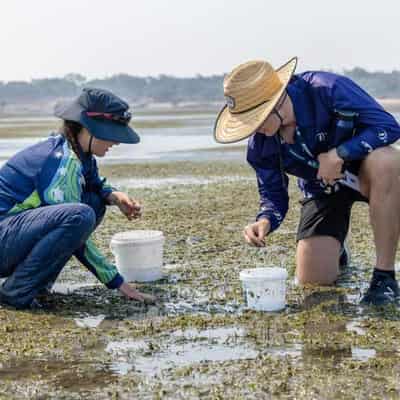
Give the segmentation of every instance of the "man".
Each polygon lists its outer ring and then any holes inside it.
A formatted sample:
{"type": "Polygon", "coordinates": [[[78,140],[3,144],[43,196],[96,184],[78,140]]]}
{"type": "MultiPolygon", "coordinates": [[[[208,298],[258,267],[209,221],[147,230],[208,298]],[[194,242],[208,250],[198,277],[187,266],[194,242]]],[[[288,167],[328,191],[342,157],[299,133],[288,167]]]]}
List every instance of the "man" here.
{"type": "Polygon", "coordinates": [[[368,201],[376,251],[376,264],[370,286],[362,299],[362,303],[380,305],[394,302],[400,295],[394,272],[395,255],[399,236],[400,210],[400,157],[397,151],[389,145],[400,138],[400,125],[372,97],[348,78],[331,73],[314,71],[293,75],[298,59],[294,58],[275,71],[267,61],[251,61],[235,68],[224,80],[224,92],[227,103],[218,116],[214,131],[215,139],[221,143],[232,143],[249,137],[247,159],[256,171],[260,196],[260,209],[255,222],[245,227],[244,236],[248,244],[261,247],[265,245],[265,238],[280,226],[288,209],[288,180],[287,173],[298,177],[304,197],[297,237],[297,276],[300,283],[311,283],[323,285],[334,284],[339,272],[339,259],[348,229],[351,207],[355,201],[368,201]]]}

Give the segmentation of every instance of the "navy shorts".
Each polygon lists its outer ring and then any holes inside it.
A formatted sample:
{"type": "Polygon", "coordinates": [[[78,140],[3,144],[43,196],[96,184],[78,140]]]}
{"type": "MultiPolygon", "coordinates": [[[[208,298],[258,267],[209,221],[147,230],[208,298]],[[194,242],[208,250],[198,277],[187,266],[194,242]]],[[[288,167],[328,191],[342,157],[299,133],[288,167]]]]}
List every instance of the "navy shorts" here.
{"type": "Polygon", "coordinates": [[[331,194],[322,195],[316,198],[312,198],[301,201],[302,206],[300,220],[297,233],[297,241],[315,236],[330,236],[336,238],[342,245],[346,237],[349,227],[351,211],[354,202],[359,201],[368,203],[368,199],[363,196],[358,192],[348,187],[343,187],[338,191],[331,194]]]}

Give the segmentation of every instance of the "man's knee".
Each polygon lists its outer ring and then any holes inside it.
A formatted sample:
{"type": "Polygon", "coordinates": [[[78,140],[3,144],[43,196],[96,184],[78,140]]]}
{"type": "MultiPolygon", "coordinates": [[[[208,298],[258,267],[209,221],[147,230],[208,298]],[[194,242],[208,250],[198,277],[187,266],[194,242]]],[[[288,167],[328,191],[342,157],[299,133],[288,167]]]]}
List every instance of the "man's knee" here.
{"type": "Polygon", "coordinates": [[[337,279],[339,274],[339,262],[340,244],[338,240],[330,236],[314,236],[309,238],[300,240],[298,243],[296,260],[297,262],[296,274],[300,284],[329,285],[333,285],[337,279]]]}
{"type": "Polygon", "coordinates": [[[299,273],[297,270],[296,274],[297,280],[300,285],[307,285],[328,286],[334,286],[336,281],[337,281],[339,274],[337,273],[330,274],[329,276],[319,277],[317,278],[314,274],[310,275],[309,275],[303,273],[299,273]]]}

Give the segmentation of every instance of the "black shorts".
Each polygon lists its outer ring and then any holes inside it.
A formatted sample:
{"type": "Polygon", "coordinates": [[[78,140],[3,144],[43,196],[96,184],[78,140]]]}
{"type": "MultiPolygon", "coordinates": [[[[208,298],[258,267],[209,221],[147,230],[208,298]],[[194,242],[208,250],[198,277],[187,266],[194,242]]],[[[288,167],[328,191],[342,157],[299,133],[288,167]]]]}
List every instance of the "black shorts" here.
{"type": "Polygon", "coordinates": [[[297,233],[297,241],[315,236],[330,236],[336,238],[342,245],[346,237],[348,231],[352,205],[357,201],[368,202],[368,199],[363,196],[358,192],[350,188],[342,187],[340,190],[332,194],[319,196],[321,197],[306,199],[301,202],[302,206],[300,220],[297,233]]]}

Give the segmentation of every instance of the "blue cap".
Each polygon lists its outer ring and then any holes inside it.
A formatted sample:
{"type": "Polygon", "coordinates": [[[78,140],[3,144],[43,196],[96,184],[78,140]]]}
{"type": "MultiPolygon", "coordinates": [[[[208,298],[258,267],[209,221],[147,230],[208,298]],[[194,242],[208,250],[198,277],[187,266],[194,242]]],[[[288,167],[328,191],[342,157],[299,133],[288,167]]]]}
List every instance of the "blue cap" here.
{"type": "Polygon", "coordinates": [[[61,102],[57,103],[54,110],[54,115],[64,120],[74,121],[79,123],[88,130],[90,134],[99,139],[123,143],[136,143],[140,142],[140,137],[129,125],[131,114],[129,111],[129,105],[123,100],[112,93],[106,90],[95,88],[85,88],[79,97],[73,101],[61,102]]]}

